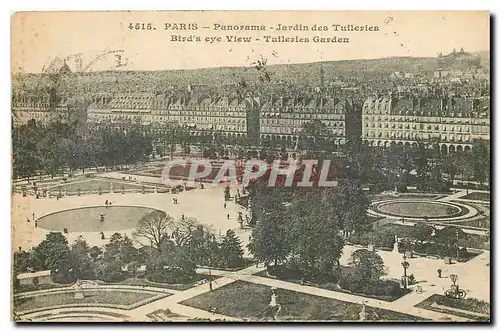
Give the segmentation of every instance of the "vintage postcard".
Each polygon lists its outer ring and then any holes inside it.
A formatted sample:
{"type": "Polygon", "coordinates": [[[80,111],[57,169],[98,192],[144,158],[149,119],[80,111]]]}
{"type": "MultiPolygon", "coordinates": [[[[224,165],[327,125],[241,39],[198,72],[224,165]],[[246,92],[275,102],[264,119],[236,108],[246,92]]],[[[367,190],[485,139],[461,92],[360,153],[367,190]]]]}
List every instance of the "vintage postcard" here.
{"type": "Polygon", "coordinates": [[[17,12],[11,17],[12,117],[12,320],[20,322],[407,322],[490,322],[490,13],[486,11],[348,11],[344,12],[296,11],[141,11],[135,12],[17,12]]]}

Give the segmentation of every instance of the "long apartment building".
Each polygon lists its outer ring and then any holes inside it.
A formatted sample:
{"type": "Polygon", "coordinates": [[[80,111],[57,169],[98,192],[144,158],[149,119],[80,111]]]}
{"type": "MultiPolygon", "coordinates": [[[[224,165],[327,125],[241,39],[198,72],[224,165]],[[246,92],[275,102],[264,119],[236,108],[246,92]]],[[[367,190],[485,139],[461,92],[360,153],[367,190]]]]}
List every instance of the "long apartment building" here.
{"type": "Polygon", "coordinates": [[[338,145],[345,144],[346,138],[353,137],[359,137],[361,134],[361,126],[360,122],[361,112],[361,103],[347,98],[341,98],[318,96],[312,97],[297,97],[289,98],[285,97],[271,98],[264,103],[260,111],[260,138],[265,139],[290,140],[295,141],[300,132],[303,125],[313,120],[319,120],[325,125],[329,132],[329,136],[333,138],[334,144],[338,145]]]}
{"type": "Polygon", "coordinates": [[[87,122],[97,124],[118,124],[124,121],[140,123],[145,125],[159,123],[177,123],[188,128],[194,136],[204,131],[218,133],[228,136],[233,135],[243,137],[295,141],[303,124],[312,120],[321,120],[329,130],[335,144],[344,144],[347,137],[359,137],[361,133],[360,115],[362,103],[351,100],[331,97],[303,97],[299,98],[275,97],[266,98],[254,97],[245,98],[221,96],[201,96],[186,94],[179,96],[173,96],[149,94],[119,94],[115,95],[102,95],[96,98],[88,109],[87,122]]]}
{"type": "Polygon", "coordinates": [[[93,103],[89,106],[87,114],[87,122],[97,124],[117,124],[128,121],[145,125],[167,123],[176,123],[187,128],[194,136],[203,132],[217,133],[228,136],[256,137],[258,133],[258,111],[260,107],[260,101],[258,97],[249,97],[245,98],[221,96],[199,96],[188,94],[177,96],[176,95],[152,94],[127,94],[103,95],[95,97],[93,103]]]}
{"type": "Polygon", "coordinates": [[[439,144],[441,150],[446,153],[455,151],[470,150],[476,140],[490,141],[490,101],[488,97],[474,98],[460,98],[456,97],[440,98],[429,98],[407,97],[397,98],[390,95],[385,96],[374,96],[369,98],[364,102],[362,114],[362,139],[370,145],[386,147],[395,144],[410,145],[415,146],[419,141],[428,144],[439,144]]]}

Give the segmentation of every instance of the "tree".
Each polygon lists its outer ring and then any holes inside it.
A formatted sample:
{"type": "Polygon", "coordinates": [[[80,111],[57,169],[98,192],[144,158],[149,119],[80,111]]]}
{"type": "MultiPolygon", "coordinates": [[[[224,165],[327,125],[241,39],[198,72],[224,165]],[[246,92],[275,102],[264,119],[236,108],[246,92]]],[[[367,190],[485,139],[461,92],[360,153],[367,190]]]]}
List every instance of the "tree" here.
{"type": "Polygon", "coordinates": [[[332,189],[327,189],[323,190],[321,199],[323,203],[323,209],[329,214],[328,218],[332,218],[338,222],[337,228],[349,232],[358,231],[362,231],[368,226],[367,222],[368,220],[366,216],[367,210],[371,203],[363,189],[359,181],[353,180],[340,181],[337,186],[332,189]]]}
{"type": "Polygon", "coordinates": [[[73,269],[73,273],[77,279],[95,279],[94,266],[92,260],[89,254],[90,249],[87,243],[82,236],[79,236],[76,241],[72,244],[71,249],[71,257],[73,269]]]}
{"type": "Polygon", "coordinates": [[[342,237],[340,236],[337,228],[331,226],[330,220],[326,219],[320,214],[312,212],[307,216],[299,216],[294,219],[288,236],[291,246],[291,255],[294,261],[298,262],[299,267],[306,275],[312,279],[316,279],[333,272],[335,268],[340,268],[339,262],[344,244],[342,237]]]}
{"type": "Polygon", "coordinates": [[[141,238],[145,238],[149,241],[151,246],[158,249],[160,244],[164,238],[168,237],[169,228],[172,224],[174,219],[169,215],[162,211],[156,210],[142,217],[138,224],[133,236],[140,241],[141,238]]]}
{"type": "Polygon", "coordinates": [[[174,221],[170,226],[172,233],[172,240],[175,245],[181,247],[185,245],[190,239],[194,231],[199,224],[197,220],[191,217],[183,218],[174,221]]]}
{"type": "Polygon", "coordinates": [[[185,283],[191,281],[196,275],[195,270],[196,266],[195,262],[190,259],[186,252],[186,248],[176,246],[169,238],[164,238],[160,244],[159,248],[151,253],[147,263],[147,270],[146,275],[149,280],[157,282],[172,283],[185,283]]]}
{"type": "Polygon", "coordinates": [[[227,230],[226,234],[222,238],[220,245],[220,260],[224,267],[232,268],[241,266],[244,264],[243,255],[244,252],[241,246],[241,241],[236,235],[233,230],[227,230]]]}
{"type": "Polygon", "coordinates": [[[373,252],[366,249],[359,249],[352,253],[351,258],[351,264],[355,269],[355,274],[359,277],[361,281],[369,283],[370,282],[377,282],[384,273],[384,263],[381,257],[377,254],[373,252]]]}
{"type": "Polygon", "coordinates": [[[480,141],[473,145],[472,154],[472,159],[474,162],[474,176],[475,180],[479,182],[481,186],[485,181],[489,180],[490,166],[490,153],[484,141],[480,141]]]}
{"type": "Polygon", "coordinates": [[[277,265],[285,261],[290,252],[289,240],[287,236],[287,232],[290,226],[287,209],[285,205],[287,198],[286,192],[281,188],[265,188],[261,184],[257,184],[255,189],[258,193],[254,194],[253,214],[259,219],[252,231],[252,235],[248,247],[250,251],[258,261],[268,264],[273,263],[277,265]]]}
{"type": "Polygon", "coordinates": [[[69,256],[69,249],[67,240],[61,232],[50,232],[42,242],[38,246],[33,249],[35,268],[39,270],[44,269],[49,269],[53,271],[65,267],[69,256]]]}
{"type": "Polygon", "coordinates": [[[21,251],[19,252],[14,252],[13,255],[13,271],[15,274],[27,272],[32,269],[33,260],[33,256],[32,252],[21,251]]]}
{"type": "Polygon", "coordinates": [[[436,230],[435,235],[435,241],[445,248],[441,249],[441,255],[454,256],[458,255],[458,251],[457,249],[459,245],[466,241],[467,235],[461,228],[454,226],[447,226],[440,230],[436,230]]]}
{"type": "Polygon", "coordinates": [[[133,245],[132,241],[128,236],[123,236],[119,233],[113,233],[108,244],[106,244],[104,248],[103,261],[110,262],[120,262],[120,264],[125,265],[133,261],[137,258],[137,249],[133,245]]]}
{"type": "Polygon", "coordinates": [[[185,249],[185,253],[189,259],[197,264],[201,265],[205,265],[209,263],[210,258],[214,256],[214,248],[210,245],[214,236],[209,230],[198,224],[195,229],[191,234],[191,235],[183,247],[185,249]]]}

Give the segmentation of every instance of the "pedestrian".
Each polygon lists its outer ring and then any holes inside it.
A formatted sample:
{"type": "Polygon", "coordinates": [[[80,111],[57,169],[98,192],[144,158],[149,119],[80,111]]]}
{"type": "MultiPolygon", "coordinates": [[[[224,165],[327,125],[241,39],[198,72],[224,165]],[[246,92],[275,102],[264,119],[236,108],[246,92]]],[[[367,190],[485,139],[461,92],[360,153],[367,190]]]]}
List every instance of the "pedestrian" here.
{"type": "Polygon", "coordinates": [[[442,278],[442,270],[440,269],[437,270],[438,276],[438,278],[442,278]]]}
{"type": "Polygon", "coordinates": [[[39,227],[37,226],[37,222],[35,222],[35,228],[39,227]]]}
{"type": "Polygon", "coordinates": [[[30,220],[29,217],[27,217],[27,221],[29,224],[30,220]]]}
{"type": "Polygon", "coordinates": [[[173,202],[174,205],[175,203],[175,198],[172,198],[173,202]]]}
{"type": "Polygon", "coordinates": [[[108,204],[108,200],[106,200],[105,203],[106,207],[108,204]]]}
{"type": "Polygon", "coordinates": [[[228,204],[224,203],[224,209],[226,209],[227,205],[228,204]]]}
{"type": "Polygon", "coordinates": [[[35,215],[36,214],[32,213],[32,219],[35,220],[35,215]]]}
{"type": "Polygon", "coordinates": [[[184,220],[185,218],[184,214],[182,214],[181,219],[184,220]]]}
{"type": "Polygon", "coordinates": [[[229,221],[230,217],[230,216],[231,215],[227,214],[227,218],[229,221]]]}

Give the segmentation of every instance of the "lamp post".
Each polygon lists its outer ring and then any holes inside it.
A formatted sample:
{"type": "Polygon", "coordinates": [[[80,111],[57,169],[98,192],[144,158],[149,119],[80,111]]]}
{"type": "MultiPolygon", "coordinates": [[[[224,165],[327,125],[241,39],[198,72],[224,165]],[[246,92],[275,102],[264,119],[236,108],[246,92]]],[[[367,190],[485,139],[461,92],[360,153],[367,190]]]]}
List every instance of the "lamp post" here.
{"type": "Polygon", "coordinates": [[[407,261],[406,258],[407,260],[406,254],[403,255],[403,260],[402,264],[404,273],[403,276],[403,286],[406,290],[408,286],[407,275],[407,269],[408,269],[410,265],[407,261]]]}
{"type": "Polygon", "coordinates": [[[209,259],[209,288],[211,292],[213,289],[212,279],[211,266],[211,259],[209,259]]]}

